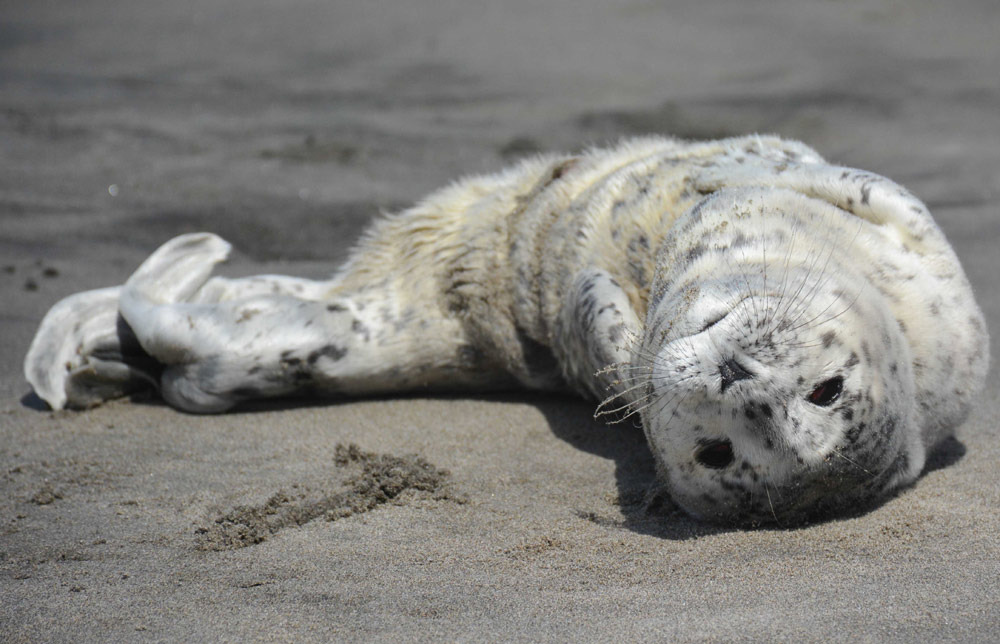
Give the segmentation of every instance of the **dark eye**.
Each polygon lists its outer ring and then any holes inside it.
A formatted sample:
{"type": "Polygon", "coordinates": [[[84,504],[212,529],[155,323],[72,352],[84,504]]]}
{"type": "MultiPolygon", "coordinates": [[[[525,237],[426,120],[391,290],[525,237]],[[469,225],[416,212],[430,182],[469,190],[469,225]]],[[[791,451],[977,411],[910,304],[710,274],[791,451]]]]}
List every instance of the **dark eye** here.
{"type": "Polygon", "coordinates": [[[820,384],[809,394],[808,399],[810,403],[823,407],[828,406],[838,399],[841,395],[843,384],[843,377],[837,376],[820,384]]]}
{"type": "Polygon", "coordinates": [[[704,443],[695,454],[695,459],[703,466],[714,469],[721,469],[727,467],[734,459],[732,445],[729,441],[721,440],[715,440],[704,443]]]}

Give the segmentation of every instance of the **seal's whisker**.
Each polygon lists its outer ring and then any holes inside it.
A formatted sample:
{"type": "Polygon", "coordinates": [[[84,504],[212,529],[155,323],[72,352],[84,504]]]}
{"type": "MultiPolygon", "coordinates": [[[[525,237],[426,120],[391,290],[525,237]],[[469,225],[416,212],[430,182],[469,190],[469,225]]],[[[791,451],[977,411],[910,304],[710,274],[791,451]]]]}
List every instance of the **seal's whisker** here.
{"type": "MultiPolygon", "coordinates": [[[[673,409],[669,417],[663,423],[663,427],[669,427],[681,405],[691,396],[692,392],[688,391],[673,407],[673,409]]],[[[678,397],[674,396],[671,400],[666,402],[657,410],[656,415],[659,416],[665,409],[669,405],[678,397]]]]}
{"type": "Polygon", "coordinates": [[[797,228],[793,227],[784,260],[781,289],[777,301],[775,302],[774,309],[771,319],[771,323],[766,330],[765,337],[770,339],[778,324],[779,312],[785,299],[788,282],[789,272],[789,265],[793,249],[795,248],[797,228]]]}
{"type": "Polygon", "coordinates": [[[627,414],[616,422],[620,422],[633,415],[638,414],[665,396],[655,397],[650,395],[646,395],[629,402],[616,409],[608,410],[600,415],[607,414],[628,410],[627,414]]]}
{"type": "Polygon", "coordinates": [[[870,476],[874,476],[871,472],[853,460],[849,458],[836,448],[832,448],[832,453],[839,457],[843,459],[866,474],[870,476]]]}
{"type": "MultiPolygon", "coordinates": [[[[655,402],[648,393],[631,400],[623,403],[618,407],[610,409],[604,408],[608,405],[621,400],[624,395],[636,390],[641,390],[648,387],[651,381],[644,381],[625,390],[611,395],[604,399],[598,406],[594,414],[595,419],[596,417],[613,414],[626,410],[630,410],[620,421],[636,413],[641,410],[637,406],[642,405],[647,402],[655,402]]],[[[679,385],[686,381],[694,379],[694,376],[686,376],[673,381],[674,386],[679,385]]]]}
{"type": "Polygon", "coordinates": [[[780,527],[781,525],[774,508],[771,498],[766,479],[764,481],[764,487],[772,517],[777,525],[780,527]]]}
{"type": "MultiPolygon", "coordinates": [[[[835,244],[831,244],[830,252],[821,274],[825,276],[822,282],[817,282],[812,293],[808,298],[810,302],[815,298],[833,277],[832,273],[828,270],[835,244]]],[[[859,225],[846,248],[845,253],[849,253],[854,246],[864,221],[859,220],[859,225]]],[[[793,325],[798,321],[805,311],[804,309],[789,322],[793,325]]],[[[792,326],[791,330],[795,330],[809,324],[811,321],[797,326],[792,326]]],[[[818,317],[823,314],[833,302],[817,316],[818,317]]],[[[861,284],[863,289],[864,283],[861,284]]]]}
{"type": "Polygon", "coordinates": [[[628,362],[622,362],[612,363],[594,372],[594,375],[597,376],[618,373],[624,371],[639,371],[652,372],[652,365],[633,365],[628,362]]]}
{"type": "MultiPolygon", "coordinates": [[[[825,262],[820,272],[824,277],[818,280],[814,280],[809,289],[801,299],[796,296],[797,305],[794,312],[785,324],[789,327],[795,324],[808,309],[830,277],[828,271],[829,263],[833,256],[835,248],[835,244],[830,244],[829,251],[825,262]]],[[[802,285],[809,281],[815,266],[811,266],[802,285]]],[[[818,253],[817,258],[821,255],[818,253]]]]}
{"type": "MultiPolygon", "coordinates": [[[[858,292],[849,304],[842,310],[836,314],[820,322],[815,323],[817,327],[829,323],[852,309],[862,293],[865,289],[866,283],[863,282],[861,287],[858,292]]],[[[792,330],[795,330],[811,324],[822,315],[825,311],[829,309],[830,305],[810,320],[792,328],[792,330]]]]}

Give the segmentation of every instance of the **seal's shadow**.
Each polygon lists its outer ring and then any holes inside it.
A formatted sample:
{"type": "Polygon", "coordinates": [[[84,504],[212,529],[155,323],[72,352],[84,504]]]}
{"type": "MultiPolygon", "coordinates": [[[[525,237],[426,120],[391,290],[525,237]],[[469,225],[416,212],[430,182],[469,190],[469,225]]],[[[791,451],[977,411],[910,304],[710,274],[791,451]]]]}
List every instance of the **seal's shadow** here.
{"type": "MultiPolygon", "coordinates": [[[[694,520],[673,504],[657,479],[654,460],[637,419],[611,425],[593,419],[593,402],[569,396],[507,392],[475,395],[440,394],[436,397],[447,399],[467,399],[471,397],[482,400],[530,403],[542,413],[555,436],[576,448],[614,462],[618,496],[617,503],[624,518],[620,521],[578,511],[581,519],[610,527],[627,529],[639,533],[672,540],[687,540],[709,535],[742,530],[746,528],[713,525],[694,520]]],[[[333,399],[294,398],[279,398],[242,403],[229,413],[263,413],[303,407],[333,407],[345,401],[333,399]]],[[[961,460],[967,451],[965,445],[955,438],[948,438],[930,454],[921,476],[950,466],[961,460]]],[[[127,397],[134,405],[165,406],[165,402],[149,391],[138,391],[127,397]]],[[[49,406],[32,392],[21,397],[21,405],[39,411],[47,411],[49,406]]],[[[889,499],[885,499],[877,505],[858,509],[855,514],[825,517],[813,523],[847,518],[872,511],[889,499]]],[[[773,525],[759,528],[783,530],[806,527],[773,525]]]]}
{"type": "Polygon", "coordinates": [[[602,525],[613,525],[640,533],[673,540],[686,540],[712,534],[732,531],[732,528],[711,525],[693,520],[676,507],[662,491],[657,480],[654,460],[638,421],[627,420],[610,426],[593,419],[593,403],[569,397],[537,396],[529,401],[542,412],[555,436],[577,448],[614,462],[619,506],[624,518],[620,523],[580,512],[580,517],[602,525]]]}

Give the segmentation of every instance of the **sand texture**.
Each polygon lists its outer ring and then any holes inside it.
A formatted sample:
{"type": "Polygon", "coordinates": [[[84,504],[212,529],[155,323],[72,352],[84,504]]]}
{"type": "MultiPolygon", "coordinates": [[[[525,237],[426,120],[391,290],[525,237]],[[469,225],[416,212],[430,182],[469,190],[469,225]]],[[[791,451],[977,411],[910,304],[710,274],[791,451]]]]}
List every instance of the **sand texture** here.
{"type": "Polygon", "coordinates": [[[22,379],[21,362],[42,314],[65,294],[122,282],[148,253],[172,235],[206,229],[226,237],[238,250],[224,274],[282,273],[316,277],[328,274],[372,215],[401,207],[462,174],[492,171],[536,150],[571,150],[645,131],[705,138],[759,131],[803,139],[832,161],[887,174],[926,200],[963,261],[996,337],[1000,332],[1000,5],[993,0],[738,3],[566,0],[355,2],[223,0],[38,2],[4,2],[0,22],[0,420],[0,641],[996,641],[1000,633],[1000,373],[995,369],[973,414],[913,488],[865,515],[796,529],[728,530],[698,524],[644,497],[653,479],[652,461],[639,430],[593,422],[591,405],[576,399],[533,395],[405,397],[311,404],[262,405],[211,418],[181,414],[151,399],[115,402],[84,413],[47,411],[22,379]]]}

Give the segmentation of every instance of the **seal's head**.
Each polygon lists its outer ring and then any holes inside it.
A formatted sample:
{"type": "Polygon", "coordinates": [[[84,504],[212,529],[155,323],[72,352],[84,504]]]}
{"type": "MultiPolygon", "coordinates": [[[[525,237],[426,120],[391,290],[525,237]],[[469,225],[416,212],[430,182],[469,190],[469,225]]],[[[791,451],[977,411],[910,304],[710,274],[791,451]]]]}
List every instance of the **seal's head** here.
{"type": "MultiPolygon", "coordinates": [[[[829,213],[788,215],[786,196],[780,195],[742,219],[722,202],[700,212],[682,236],[700,251],[660,289],[648,312],[646,333],[633,361],[649,373],[641,413],[644,428],[672,498],[691,515],[711,521],[741,524],[775,523],[786,525],[867,506],[916,478],[925,459],[915,422],[914,382],[908,345],[881,292],[845,259],[842,249],[857,241],[856,229],[806,240],[806,231],[817,229],[829,213]]],[[[685,251],[674,247],[675,260],[685,251]]]]}

